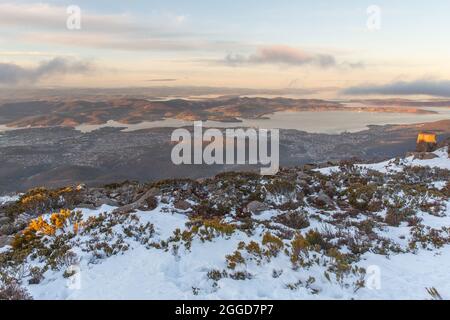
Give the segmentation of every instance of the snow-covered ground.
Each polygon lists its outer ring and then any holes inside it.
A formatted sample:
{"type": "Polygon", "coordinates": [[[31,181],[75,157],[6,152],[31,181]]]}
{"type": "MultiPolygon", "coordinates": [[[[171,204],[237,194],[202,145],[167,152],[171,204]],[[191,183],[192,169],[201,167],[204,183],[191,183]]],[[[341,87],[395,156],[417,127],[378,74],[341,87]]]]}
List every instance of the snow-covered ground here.
{"type": "Polygon", "coordinates": [[[4,204],[5,203],[13,201],[17,201],[19,198],[19,196],[17,195],[13,196],[0,196],[0,205],[4,204]]]}
{"type": "MultiPolygon", "coordinates": [[[[279,225],[273,220],[281,213],[277,210],[268,210],[255,217],[255,224],[251,233],[239,228],[230,233],[216,233],[209,240],[202,239],[200,232],[193,236],[191,241],[174,239],[175,234],[188,230],[189,217],[181,211],[173,210],[173,203],[160,204],[150,212],[139,211],[135,213],[136,221],[131,218],[112,227],[113,234],[104,238],[111,243],[122,239],[129,249],[107,257],[95,258],[92,250],[87,250],[89,240],[94,238],[98,242],[102,241],[102,235],[89,232],[81,233],[69,241],[77,258],[75,263],[66,263],[66,268],[45,271],[43,280],[38,284],[22,283],[35,299],[432,299],[427,289],[436,289],[442,298],[450,300],[450,245],[446,244],[440,247],[420,246],[414,250],[407,250],[412,228],[403,222],[398,227],[386,226],[375,229],[378,236],[388,239],[402,250],[383,255],[370,250],[361,255],[354,267],[366,269],[361,273],[358,269],[344,274],[341,280],[327,268],[335,261],[326,256],[312,252],[305,254],[306,261],[318,261],[295,269],[289,253],[294,245],[288,240],[283,240],[283,248],[276,254],[266,257],[244,248],[243,244],[258,243],[263,250],[269,248],[264,245],[263,237],[279,225]],[[125,237],[127,224],[146,225],[151,224],[155,228],[150,241],[144,242],[139,238],[125,237]],[[245,261],[234,268],[227,267],[227,257],[239,249],[245,261]],[[69,268],[72,272],[68,277],[63,275],[69,268]],[[160,247],[148,245],[158,243],[160,247]]],[[[416,160],[409,158],[400,161],[392,160],[377,164],[358,166],[364,169],[371,169],[387,174],[398,172],[409,166],[426,166],[450,169],[450,162],[445,148],[436,152],[438,158],[430,160],[416,160]]],[[[441,215],[415,212],[423,226],[437,229],[450,227],[450,200],[446,199],[441,215]]],[[[104,212],[112,215],[113,207],[104,205],[96,210],[80,209],[83,221],[100,216],[104,212]]],[[[326,218],[318,220],[311,219],[310,224],[302,233],[312,230],[336,229],[334,225],[328,223],[326,218]]],[[[332,212],[323,212],[313,208],[307,208],[308,216],[320,215],[331,219],[332,212]]],[[[320,169],[322,174],[330,174],[340,169],[336,167],[320,169]]],[[[441,189],[445,187],[447,180],[435,182],[435,188],[441,189]]],[[[224,219],[229,223],[239,225],[238,221],[231,216],[224,219]]],[[[29,259],[29,266],[41,266],[41,262],[29,259]]],[[[350,225],[344,232],[352,233],[354,229],[350,225]]],[[[387,212],[378,212],[378,216],[385,216],[387,212]]],[[[353,222],[366,218],[356,217],[353,222]]]]}
{"type": "MultiPolygon", "coordinates": [[[[437,157],[433,159],[428,159],[424,160],[416,159],[412,156],[402,159],[393,159],[386,161],[378,163],[372,164],[363,164],[357,165],[357,167],[370,170],[374,170],[386,174],[400,172],[406,167],[425,167],[438,168],[450,170],[450,162],[448,158],[447,148],[442,148],[432,153],[437,157]]],[[[336,165],[332,167],[328,167],[315,170],[325,175],[329,175],[340,170],[336,165]]]]}
{"type": "MultiPolygon", "coordinates": [[[[444,299],[450,299],[450,246],[431,251],[421,250],[415,254],[409,253],[389,256],[389,257],[368,252],[358,264],[370,271],[365,277],[370,288],[361,288],[355,294],[353,286],[348,288],[329,281],[323,276],[323,268],[315,267],[308,270],[296,271],[291,268],[289,258],[282,255],[265,264],[249,263],[244,269],[253,275],[253,279],[238,281],[228,278],[219,280],[218,287],[214,288],[212,280],[207,278],[207,271],[226,269],[225,257],[236,249],[239,242],[261,241],[261,235],[249,236],[241,232],[237,232],[230,237],[220,237],[210,242],[194,241],[190,252],[181,247],[178,253],[153,248],[149,249],[137,243],[132,242],[132,249],[99,262],[91,264],[89,254],[82,255],[77,274],[68,280],[62,276],[62,272],[47,272],[42,283],[38,285],[28,285],[27,288],[35,299],[430,299],[427,288],[436,288],[444,299]],[[288,289],[287,285],[296,283],[301,279],[305,284],[310,276],[316,279],[309,290],[303,287],[295,290],[288,289]],[[273,271],[282,273],[279,277],[274,278],[273,271]],[[320,291],[318,295],[311,294],[311,289],[320,291]]],[[[156,228],[157,238],[166,239],[171,236],[176,229],[182,229],[187,221],[186,215],[163,213],[159,208],[151,212],[137,212],[142,223],[151,222],[156,228]]],[[[84,216],[92,216],[101,212],[110,211],[112,207],[104,206],[98,210],[83,210],[84,216]]],[[[434,218],[428,223],[435,224],[433,220],[442,219],[443,224],[450,225],[450,203],[445,218],[434,218]]]]}

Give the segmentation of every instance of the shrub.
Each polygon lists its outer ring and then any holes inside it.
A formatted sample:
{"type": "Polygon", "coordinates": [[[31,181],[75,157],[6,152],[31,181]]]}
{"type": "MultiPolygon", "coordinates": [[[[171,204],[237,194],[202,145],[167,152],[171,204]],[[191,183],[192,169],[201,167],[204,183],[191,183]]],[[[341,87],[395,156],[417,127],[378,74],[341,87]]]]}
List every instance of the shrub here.
{"type": "Polygon", "coordinates": [[[194,235],[198,235],[201,241],[212,241],[215,237],[220,236],[231,236],[236,230],[236,226],[232,224],[223,223],[220,218],[205,219],[199,218],[194,218],[186,224],[191,228],[189,232],[184,234],[180,233],[181,238],[190,239],[191,241],[194,235]]]}
{"type": "Polygon", "coordinates": [[[308,244],[313,247],[320,250],[321,249],[327,249],[327,243],[320,232],[316,230],[310,230],[305,236],[305,238],[308,244]]]}
{"type": "Polygon", "coordinates": [[[309,245],[306,239],[301,234],[297,234],[291,242],[291,255],[290,253],[291,261],[294,265],[295,264],[300,261],[300,256],[302,253],[306,253],[308,250],[309,245]]]}
{"type": "Polygon", "coordinates": [[[30,280],[27,282],[30,284],[38,284],[42,281],[44,277],[43,274],[43,270],[42,270],[38,267],[34,267],[30,269],[30,280]]]}
{"type": "Polygon", "coordinates": [[[267,191],[273,194],[274,195],[283,195],[287,196],[292,194],[295,191],[296,187],[295,183],[293,182],[281,179],[274,179],[271,183],[266,186],[267,191]]]}
{"type": "MultiPolygon", "coordinates": [[[[356,183],[349,186],[348,191],[348,200],[350,205],[359,210],[369,210],[369,204],[373,203],[372,198],[374,197],[377,190],[377,185],[369,185],[360,183],[356,183]]],[[[370,207],[372,210],[376,210],[378,207],[373,208],[371,205],[370,207]]]]}
{"type": "Polygon", "coordinates": [[[277,256],[280,251],[284,248],[284,244],[282,240],[268,232],[263,236],[262,244],[268,247],[268,254],[265,255],[276,256],[277,256]]]}
{"type": "Polygon", "coordinates": [[[388,209],[385,218],[385,222],[390,226],[398,227],[401,223],[403,221],[404,217],[401,211],[397,209],[391,207],[389,208],[388,209]]]}
{"type": "Polygon", "coordinates": [[[239,251],[235,251],[233,254],[229,255],[226,256],[227,263],[227,267],[232,270],[234,270],[238,264],[245,264],[245,260],[239,251]]]}
{"type": "Polygon", "coordinates": [[[32,300],[32,298],[26,290],[18,285],[16,282],[11,282],[0,287],[0,300],[32,300]]]}
{"type": "Polygon", "coordinates": [[[218,281],[224,278],[228,277],[228,275],[226,271],[212,270],[211,270],[207,273],[207,277],[212,280],[214,281],[218,281]]]}
{"type": "Polygon", "coordinates": [[[248,254],[252,255],[253,256],[260,262],[260,261],[262,257],[262,250],[258,243],[251,241],[245,248],[248,254]]]}
{"type": "Polygon", "coordinates": [[[253,278],[253,275],[245,271],[240,271],[230,274],[230,278],[234,280],[242,281],[249,280],[253,278]]]}
{"type": "Polygon", "coordinates": [[[43,188],[38,188],[32,189],[25,194],[14,204],[8,207],[6,211],[9,216],[13,217],[25,212],[36,214],[42,214],[50,210],[66,208],[70,208],[80,203],[81,201],[80,192],[77,188],[68,187],[54,190],[50,190],[43,188]]]}
{"type": "Polygon", "coordinates": [[[44,220],[42,216],[41,216],[36,219],[32,220],[23,232],[16,235],[13,240],[11,244],[13,248],[18,250],[23,248],[29,245],[35,243],[43,236],[54,236],[57,230],[62,229],[67,225],[66,223],[69,218],[73,213],[68,210],[63,209],[57,213],[53,213],[50,217],[48,222],[44,220]]]}
{"type": "Polygon", "coordinates": [[[298,230],[306,228],[310,226],[310,224],[308,218],[306,214],[295,211],[291,211],[287,213],[279,216],[276,219],[277,222],[282,224],[290,228],[298,230]]]}

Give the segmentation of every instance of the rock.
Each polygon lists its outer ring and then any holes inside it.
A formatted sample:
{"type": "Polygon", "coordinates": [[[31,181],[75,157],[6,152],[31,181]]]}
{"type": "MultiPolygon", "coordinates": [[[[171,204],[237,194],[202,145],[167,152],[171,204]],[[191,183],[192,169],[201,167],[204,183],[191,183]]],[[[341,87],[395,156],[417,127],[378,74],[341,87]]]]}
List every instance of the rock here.
{"type": "Polygon", "coordinates": [[[154,196],[150,196],[150,197],[143,201],[142,205],[138,208],[139,210],[144,211],[152,211],[158,207],[158,201],[156,197],[154,196]]]}
{"type": "Polygon", "coordinates": [[[266,210],[270,209],[269,206],[264,203],[257,201],[251,201],[247,206],[247,211],[252,213],[255,214],[259,214],[266,210]]]}
{"type": "Polygon", "coordinates": [[[436,150],[437,149],[437,145],[436,143],[424,142],[420,142],[417,144],[416,151],[420,153],[427,152],[432,152],[436,150]]]}
{"type": "Polygon", "coordinates": [[[115,201],[111,199],[106,197],[101,197],[103,198],[96,199],[94,205],[97,208],[103,205],[113,206],[114,207],[118,206],[118,203],[115,201]]]}
{"type": "Polygon", "coordinates": [[[149,210],[153,210],[157,208],[158,206],[158,201],[156,197],[154,196],[149,197],[146,201],[147,205],[147,207],[149,210]]]}
{"type": "Polygon", "coordinates": [[[96,208],[94,204],[88,203],[81,203],[83,204],[80,204],[76,207],[83,209],[88,209],[95,210],[96,208]]]}
{"type": "Polygon", "coordinates": [[[0,226],[0,235],[6,235],[6,236],[14,234],[15,232],[14,226],[11,224],[5,224],[0,226]]]}
{"type": "Polygon", "coordinates": [[[0,226],[1,226],[10,222],[10,219],[7,217],[1,217],[0,215],[0,226]]]}
{"type": "Polygon", "coordinates": [[[184,200],[180,200],[174,203],[174,207],[179,210],[185,211],[190,209],[191,208],[191,204],[188,202],[184,200]]]}
{"type": "Polygon", "coordinates": [[[317,166],[314,164],[305,164],[302,166],[304,170],[312,170],[316,168],[317,166]]]}
{"type": "Polygon", "coordinates": [[[157,199],[151,200],[148,199],[155,198],[160,192],[160,190],[156,188],[151,188],[153,189],[148,190],[140,199],[130,204],[125,205],[114,210],[112,214],[122,214],[132,212],[137,209],[144,208],[148,209],[149,204],[152,205],[153,201],[157,201],[155,200],[157,199]]]}
{"type": "Polygon", "coordinates": [[[6,236],[0,236],[0,248],[4,247],[5,246],[10,244],[12,237],[6,236]]]}
{"type": "Polygon", "coordinates": [[[407,157],[414,157],[415,160],[429,160],[434,159],[439,157],[433,153],[427,152],[409,152],[408,154],[407,152],[407,157]]]}
{"type": "Polygon", "coordinates": [[[167,196],[163,196],[162,198],[161,196],[161,203],[165,204],[169,204],[170,200],[171,199],[167,196]]]}

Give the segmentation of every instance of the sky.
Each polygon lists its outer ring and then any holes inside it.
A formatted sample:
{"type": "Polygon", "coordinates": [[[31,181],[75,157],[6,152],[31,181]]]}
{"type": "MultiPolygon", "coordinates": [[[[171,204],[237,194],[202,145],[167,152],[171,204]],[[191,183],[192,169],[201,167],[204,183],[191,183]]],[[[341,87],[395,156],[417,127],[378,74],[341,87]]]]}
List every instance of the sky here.
{"type": "Polygon", "coordinates": [[[281,89],[304,89],[324,95],[328,94],[349,96],[370,95],[425,95],[435,97],[450,97],[450,46],[448,39],[450,28],[450,2],[446,0],[421,1],[391,0],[348,0],[344,1],[264,0],[221,1],[217,0],[117,1],[96,1],[73,0],[69,1],[0,1],[0,87],[90,87],[199,86],[281,89]],[[68,22],[80,21],[80,28],[67,28],[68,22]],[[76,6],[81,10],[78,18],[75,11],[67,12],[68,6],[76,6]]]}

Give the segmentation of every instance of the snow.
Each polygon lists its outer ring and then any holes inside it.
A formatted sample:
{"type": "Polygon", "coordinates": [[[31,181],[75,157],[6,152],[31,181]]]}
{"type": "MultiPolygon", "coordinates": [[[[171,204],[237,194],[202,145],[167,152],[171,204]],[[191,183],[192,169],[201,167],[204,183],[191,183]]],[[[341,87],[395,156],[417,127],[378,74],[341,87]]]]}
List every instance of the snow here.
{"type": "MultiPolygon", "coordinates": [[[[437,158],[424,160],[416,159],[412,156],[404,159],[392,159],[385,161],[377,163],[371,164],[357,164],[356,167],[363,169],[377,171],[386,174],[402,172],[405,167],[427,167],[445,169],[450,170],[450,162],[448,156],[448,150],[446,146],[432,153],[437,156],[437,158]]],[[[340,168],[336,166],[315,169],[316,172],[320,172],[324,175],[331,175],[336,172],[340,172],[340,168]]]]}
{"type": "Polygon", "coordinates": [[[19,195],[16,195],[12,196],[0,196],[0,205],[5,204],[3,203],[11,202],[19,200],[19,195]]]}
{"type": "Polygon", "coordinates": [[[378,266],[380,270],[381,281],[379,290],[361,289],[358,293],[358,299],[383,299],[387,300],[406,299],[422,300],[431,298],[425,289],[430,288],[436,288],[444,299],[450,299],[450,283],[449,279],[450,261],[450,247],[439,251],[422,251],[417,254],[410,253],[393,256],[388,259],[380,255],[370,254],[366,255],[365,260],[361,265],[365,267],[372,265],[378,266]]]}
{"type": "Polygon", "coordinates": [[[382,173],[390,173],[401,172],[404,167],[425,167],[445,169],[450,170],[450,162],[448,157],[447,146],[432,153],[437,156],[437,158],[424,160],[416,159],[412,156],[398,161],[396,160],[391,160],[375,164],[363,165],[359,165],[359,167],[378,171],[382,173]]]}
{"type": "MultiPolygon", "coordinates": [[[[262,229],[251,236],[238,231],[229,238],[219,237],[210,242],[194,241],[190,252],[181,247],[176,254],[153,248],[149,249],[137,244],[123,254],[110,257],[97,264],[90,264],[88,260],[81,260],[79,278],[80,284],[79,288],[71,288],[69,284],[70,280],[63,278],[60,273],[51,271],[46,273],[46,278],[40,285],[28,285],[27,288],[35,299],[205,299],[224,300],[241,299],[430,299],[426,289],[436,287],[442,296],[450,299],[450,281],[447,281],[450,268],[450,247],[445,247],[438,251],[420,251],[416,254],[400,254],[387,257],[371,253],[365,254],[358,266],[365,267],[376,266],[380,271],[380,287],[376,289],[362,288],[355,293],[353,288],[345,288],[331,283],[323,277],[323,269],[317,266],[308,269],[307,273],[295,271],[291,268],[289,258],[283,255],[264,264],[248,263],[245,270],[253,275],[252,279],[244,281],[236,281],[230,278],[219,280],[217,289],[212,287],[211,280],[206,277],[207,272],[214,269],[221,270],[225,268],[224,257],[236,250],[239,242],[261,241],[262,229]],[[305,282],[312,275],[318,280],[310,286],[320,290],[320,295],[312,295],[305,287],[294,290],[287,289],[286,285],[301,280],[305,282]],[[273,270],[283,270],[279,278],[273,278],[273,270]],[[193,287],[198,289],[198,296],[193,294],[193,287]]],[[[153,211],[136,213],[143,223],[150,222],[154,224],[157,232],[156,238],[166,239],[177,229],[182,229],[188,220],[185,215],[162,212],[160,207],[153,211]]],[[[428,215],[424,217],[431,226],[450,225],[450,204],[448,204],[446,217],[441,218],[428,215]]],[[[396,239],[408,233],[406,228],[392,228],[382,231],[396,239]]],[[[98,210],[82,209],[84,216],[93,216],[105,211],[113,211],[112,207],[104,206],[98,210]]],[[[269,218],[275,214],[268,210],[260,217],[269,218]]]]}
{"type": "MultiPolygon", "coordinates": [[[[235,270],[248,272],[252,277],[242,281],[226,277],[215,282],[206,275],[213,270],[227,270],[226,256],[232,254],[242,242],[249,243],[253,241],[261,244],[264,233],[268,231],[266,225],[278,226],[273,220],[280,212],[276,210],[268,210],[253,218],[258,224],[251,234],[238,230],[229,236],[221,235],[203,243],[198,237],[194,238],[190,249],[185,248],[181,241],[176,249],[171,243],[167,250],[143,245],[132,239],[127,239],[130,249],[122,253],[93,262],[91,253],[73,249],[80,256],[79,269],[75,275],[67,279],[62,276],[63,272],[50,270],[45,273],[45,279],[38,285],[25,284],[26,288],[35,299],[197,299],[231,300],[240,299],[431,299],[426,288],[436,288],[444,299],[450,299],[450,246],[446,245],[438,249],[420,248],[413,252],[383,255],[367,251],[356,265],[372,272],[365,276],[366,283],[373,279],[375,285],[357,289],[350,284],[359,278],[355,275],[341,283],[327,279],[324,274],[324,264],[316,264],[308,268],[293,269],[289,256],[281,252],[275,257],[262,261],[246,256],[246,265],[239,265],[235,270]],[[312,277],[316,280],[304,286],[312,277]],[[295,287],[300,280],[304,285],[295,287]]],[[[154,210],[149,212],[137,211],[140,224],[152,223],[156,232],[151,241],[166,241],[173,236],[175,230],[185,230],[189,217],[179,211],[169,210],[170,205],[161,204],[154,210]]],[[[359,167],[385,173],[398,172],[407,166],[424,166],[450,168],[450,164],[446,148],[435,152],[438,158],[429,160],[416,160],[409,158],[398,161],[391,160],[375,164],[358,165],[359,167]]],[[[375,228],[377,235],[390,239],[403,248],[408,246],[411,227],[404,223],[398,227],[375,228]]],[[[450,200],[446,200],[442,216],[436,216],[423,212],[416,212],[424,226],[438,229],[450,226],[450,200]]],[[[311,225],[302,231],[327,228],[336,231],[335,226],[326,223],[327,219],[331,219],[331,214],[308,207],[304,209],[307,215],[320,214],[324,221],[310,220],[311,225]]],[[[96,210],[80,209],[85,219],[114,211],[114,207],[104,205],[96,210]]],[[[316,170],[329,175],[340,168],[332,167],[316,170]]],[[[434,182],[434,187],[443,188],[447,181],[434,182]]],[[[380,217],[385,217],[386,209],[376,214],[380,217]]],[[[354,228],[349,226],[345,231],[352,235],[354,228]]],[[[233,223],[232,217],[226,217],[226,222],[233,223]]],[[[364,216],[358,216],[353,221],[361,221],[364,216]]]]}

